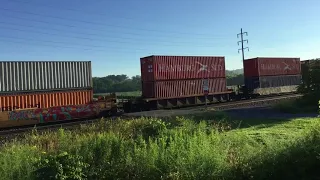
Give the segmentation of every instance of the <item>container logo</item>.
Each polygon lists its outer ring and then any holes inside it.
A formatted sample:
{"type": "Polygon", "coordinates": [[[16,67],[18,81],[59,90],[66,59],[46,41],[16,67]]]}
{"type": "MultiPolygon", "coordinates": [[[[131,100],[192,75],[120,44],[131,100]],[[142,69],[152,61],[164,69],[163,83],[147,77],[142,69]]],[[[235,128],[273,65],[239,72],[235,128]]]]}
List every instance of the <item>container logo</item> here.
{"type": "Polygon", "coordinates": [[[284,70],[291,70],[290,66],[284,62],[282,63],[285,64],[284,70]]]}
{"type": "Polygon", "coordinates": [[[299,69],[300,64],[298,65],[292,65],[285,63],[287,62],[282,62],[283,65],[279,64],[261,64],[261,66],[260,66],[262,70],[276,70],[291,71],[297,69],[299,69]]]}
{"type": "Polygon", "coordinates": [[[200,65],[200,68],[197,72],[198,75],[200,72],[205,71],[210,72],[208,69],[208,65],[201,64],[200,62],[195,62],[200,65]]]}
{"type": "Polygon", "coordinates": [[[210,65],[203,64],[199,62],[197,62],[195,63],[201,66],[199,67],[196,65],[173,65],[159,64],[158,67],[158,71],[161,72],[192,72],[196,71],[198,75],[201,72],[209,72],[210,74],[210,71],[224,71],[224,67],[221,65],[213,65],[213,63],[210,67],[210,65]]]}

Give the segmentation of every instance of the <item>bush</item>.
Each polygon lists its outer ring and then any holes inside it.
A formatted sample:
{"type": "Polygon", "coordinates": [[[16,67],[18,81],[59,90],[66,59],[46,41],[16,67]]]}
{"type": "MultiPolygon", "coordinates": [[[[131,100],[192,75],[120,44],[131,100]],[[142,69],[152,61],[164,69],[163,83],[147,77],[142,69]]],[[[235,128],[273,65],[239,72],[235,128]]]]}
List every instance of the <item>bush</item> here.
{"type": "Polygon", "coordinates": [[[44,180],[48,180],[52,179],[59,180],[82,180],[86,178],[85,174],[84,173],[85,168],[89,165],[83,162],[82,161],[82,157],[68,154],[67,152],[63,152],[63,153],[56,155],[43,156],[40,160],[35,166],[38,169],[34,172],[35,176],[35,179],[44,180]]]}

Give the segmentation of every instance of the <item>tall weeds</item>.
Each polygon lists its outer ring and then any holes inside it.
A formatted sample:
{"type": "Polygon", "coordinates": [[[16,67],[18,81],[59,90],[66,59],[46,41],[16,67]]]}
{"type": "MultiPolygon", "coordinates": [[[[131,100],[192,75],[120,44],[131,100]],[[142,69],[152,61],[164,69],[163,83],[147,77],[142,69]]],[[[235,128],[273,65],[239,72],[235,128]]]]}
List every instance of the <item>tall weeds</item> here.
{"type": "MultiPolygon", "coordinates": [[[[269,134],[252,135],[258,131],[253,128],[229,131],[233,124],[221,114],[217,117],[206,114],[205,117],[179,117],[165,120],[144,118],[129,120],[113,120],[103,121],[93,124],[84,125],[76,131],[68,131],[61,129],[56,132],[41,134],[34,132],[23,141],[10,143],[0,149],[0,171],[1,179],[60,179],[247,179],[282,178],[301,179],[309,177],[319,177],[315,168],[320,166],[319,161],[320,145],[320,122],[301,120],[295,120],[301,124],[305,124],[304,128],[299,130],[295,139],[276,139],[269,134]]],[[[294,126],[294,121],[285,127],[294,126]]]]}

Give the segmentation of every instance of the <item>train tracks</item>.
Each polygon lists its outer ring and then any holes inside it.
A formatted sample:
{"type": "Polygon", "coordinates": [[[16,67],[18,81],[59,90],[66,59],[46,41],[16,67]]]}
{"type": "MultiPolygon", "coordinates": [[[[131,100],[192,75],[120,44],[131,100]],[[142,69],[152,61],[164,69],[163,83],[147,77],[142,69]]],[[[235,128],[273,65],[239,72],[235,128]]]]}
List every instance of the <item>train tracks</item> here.
{"type": "MultiPolygon", "coordinates": [[[[96,119],[83,119],[64,122],[57,122],[53,124],[42,124],[34,126],[18,127],[7,129],[0,129],[0,141],[6,141],[12,139],[16,137],[22,136],[27,133],[29,133],[36,128],[38,132],[50,130],[56,130],[60,128],[69,129],[77,128],[82,124],[88,124],[96,122],[101,119],[94,118],[96,119]]],[[[224,110],[242,107],[248,107],[267,106],[278,102],[285,99],[289,99],[301,97],[301,95],[297,94],[288,94],[284,95],[278,95],[265,97],[261,97],[256,99],[252,99],[237,101],[226,102],[217,104],[212,104],[207,106],[208,109],[224,110]]],[[[148,112],[150,114],[160,110],[150,111],[138,112],[134,113],[120,114],[115,117],[126,118],[130,118],[142,116],[148,116],[148,112]]],[[[186,111],[190,113],[197,111],[205,109],[203,106],[197,106],[195,107],[191,107],[183,108],[175,110],[170,111],[186,111]]],[[[161,110],[164,111],[169,111],[167,110],[161,110]]]]}
{"type": "Polygon", "coordinates": [[[142,116],[147,117],[154,117],[152,116],[158,117],[177,116],[190,114],[202,112],[205,110],[216,110],[218,111],[232,109],[236,108],[255,107],[259,107],[268,106],[276,103],[283,100],[288,99],[293,99],[301,97],[303,95],[298,94],[294,94],[290,93],[291,94],[282,95],[266,96],[260,97],[256,99],[251,99],[238,101],[234,101],[215,104],[208,105],[207,107],[201,106],[183,108],[171,110],[166,110],[144,111],[142,112],[128,113],[123,116],[132,117],[138,117],[142,116]]]}
{"type": "Polygon", "coordinates": [[[245,100],[238,102],[240,101],[231,102],[227,104],[216,105],[210,106],[213,108],[217,110],[221,110],[230,109],[241,107],[251,107],[262,106],[266,106],[274,104],[285,99],[293,99],[301,97],[303,95],[297,94],[287,94],[289,95],[275,96],[268,97],[249,100],[245,100]]]}

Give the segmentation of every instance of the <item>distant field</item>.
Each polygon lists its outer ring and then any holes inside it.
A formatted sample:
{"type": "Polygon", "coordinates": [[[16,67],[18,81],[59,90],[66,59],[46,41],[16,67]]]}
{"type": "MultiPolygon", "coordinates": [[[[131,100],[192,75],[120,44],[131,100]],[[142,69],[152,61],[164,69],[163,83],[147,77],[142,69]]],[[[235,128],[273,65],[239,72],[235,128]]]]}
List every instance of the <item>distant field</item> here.
{"type": "MultiPolygon", "coordinates": [[[[141,91],[132,91],[130,92],[116,92],[117,96],[141,96],[141,91]]],[[[98,93],[93,95],[100,96],[98,95],[104,96],[102,95],[107,95],[110,93],[98,93]]]]}

